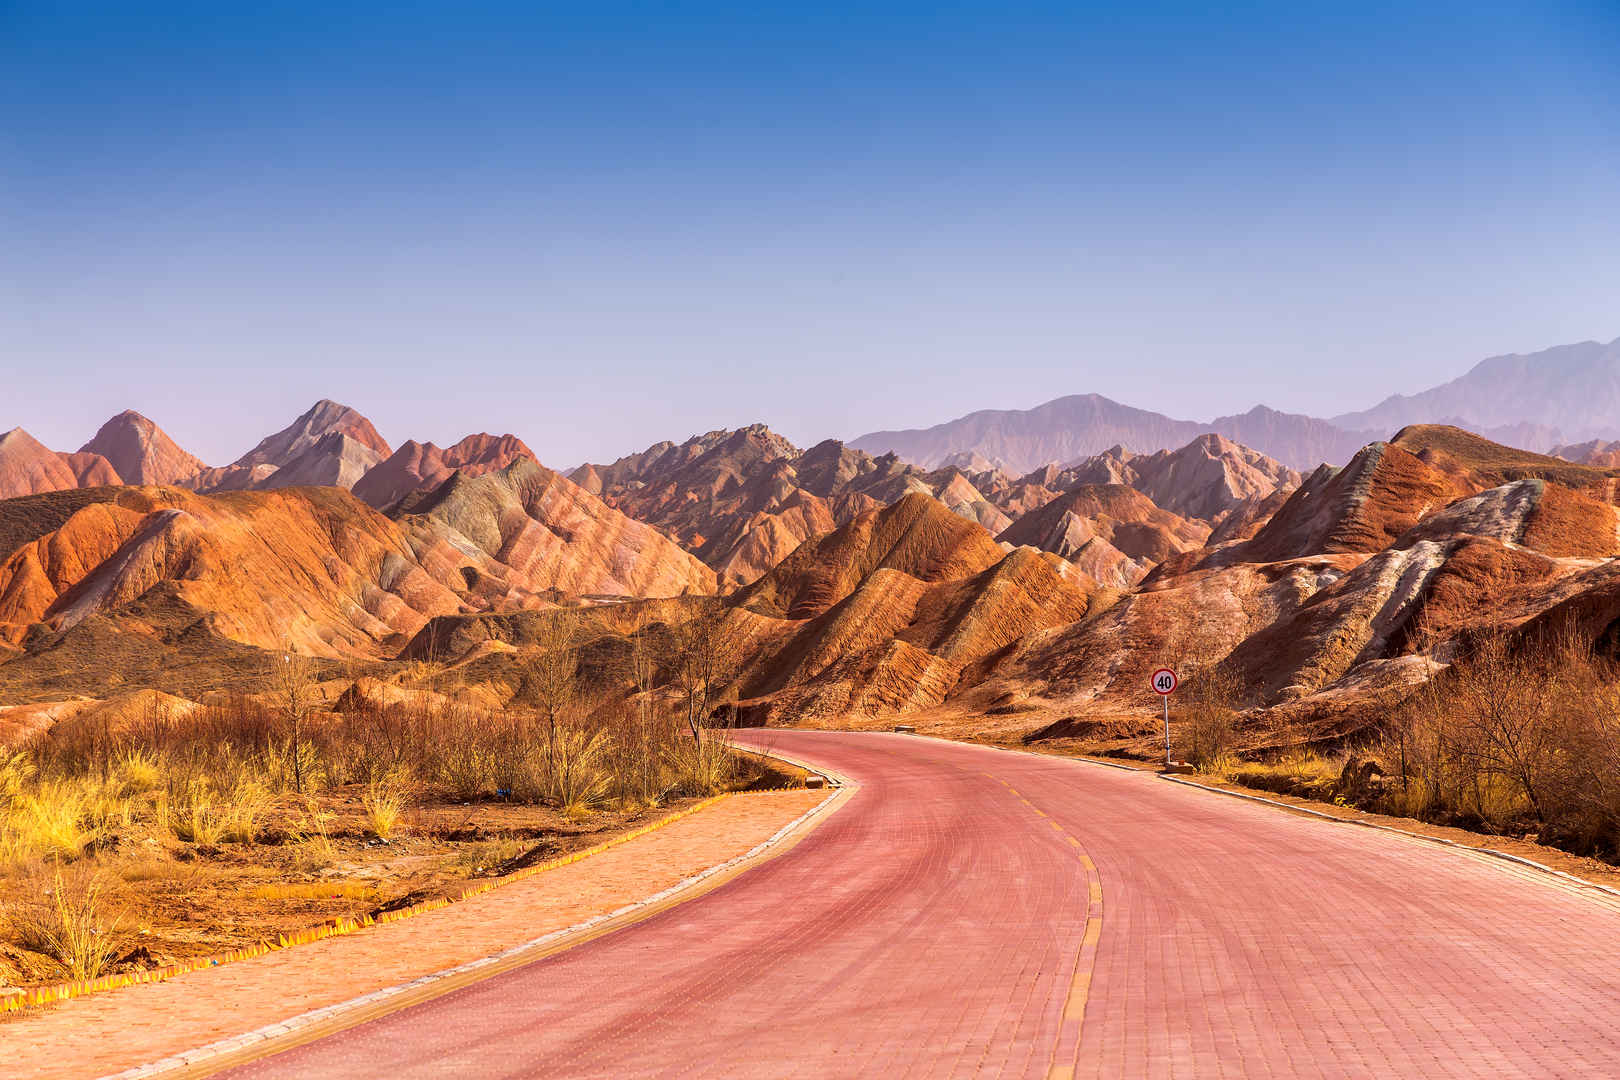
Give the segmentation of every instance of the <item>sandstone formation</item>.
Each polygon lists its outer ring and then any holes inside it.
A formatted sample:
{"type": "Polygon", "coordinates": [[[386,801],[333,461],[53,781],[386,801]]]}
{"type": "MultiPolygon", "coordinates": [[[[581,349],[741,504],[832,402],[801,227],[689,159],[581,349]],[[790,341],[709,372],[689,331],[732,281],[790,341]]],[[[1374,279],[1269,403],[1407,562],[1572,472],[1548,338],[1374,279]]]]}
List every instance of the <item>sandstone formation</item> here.
{"type": "MultiPolygon", "coordinates": [[[[0,716],[0,737],[70,720],[94,703],[153,689],[193,702],[224,686],[261,687],[285,648],[325,658],[329,676],[364,661],[329,698],[345,708],[370,709],[430,700],[400,674],[426,659],[489,708],[533,706],[530,667],[559,619],[571,629],[591,691],[583,707],[613,715],[639,694],[673,700],[677,650],[696,635],[727,644],[722,713],[749,723],[840,723],[924,713],[968,716],[1011,735],[1118,721],[1133,731],[1156,705],[1145,676],[1166,663],[1192,680],[1230,677],[1245,706],[1319,724],[1324,737],[1342,737],[1375,716],[1380,701],[1434,675],[1482,632],[1532,633],[1563,618],[1596,648],[1620,654],[1620,470],[1503,446],[1453,426],[1415,425],[1305,476],[1217,434],[1144,455],[1119,444],[1068,465],[1049,463],[1016,476],[986,452],[956,454],[932,471],[828,440],[804,452],[762,426],[709,433],[562,476],[540,465],[516,437],[471,436],[446,449],[411,441],[392,454],[353,411],[325,402],[226,470],[203,470],[180,485],[125,485],[102,453],[55,454],[18,430],[0,438],[0,478],[17,496],[0,500],[0,700],[29,706],[0,716]],[[628,682],[633,656],[652,657],[653,689],[628,682]]],[[[93,443],[142,476],[184,472],[188,458],[134,413],[108,423],[93,443]]]]}
{"type": "Polygon", "coordinates": [[[1549,456],[1561,458],[1574,463],[1609,468],[1620,467],[1620,441],[1611,441],[1597,439],[1578,444],[1556,446],[1548,451],[1549,456]]]}
{"type": "Polygon", "coordinates": [[[95,468],[94,462],[86,461],[77,468],[63,455],[49,450],[20,427],[0,435],[0,499],[80,487],[80,471],[88,473],[95,468]]]}
{"type": "Polygon", "coordinates": [[[847,716],[900,715],[941,704],[955,691],[966,669],[1031,633],[1081,618],[1088,608],[1086,583],[1073,581],[1058,568],[1062,562],[1023,548],[968,578],[951,578],[931,584],[892,566],[880,566],[865,576],[845,598],[790,637],[780,651],[761,655],[739,688],[751,717],[760,722],[838,721],[847,716]]]}
{"type": "Polygon", "coordinates": [[[289,464],[327,435],[336,432],[346,436],[383,458],[391,454],[391,449],[368,420],[353,409],[327,399],[318,402],[286,428],[267,437],[234,463],[239,466],[271,464],[280,468],[289,464]]]}
{"type": "Polygon", "coordinates": [[[494,605],[549,590],[592,596],[666,596],[715,591],[715,573],[653,527],[625,516],[563,477],[523,456],[504,468],[475,476],[459,470],[432,492],[404,500],[397,512],[415,555],[423,565],[461,574],[468,590],[494,605]]]}
{"type": "MultiPolygon", "coordinates": [[[[471,477],[504,468],[520,458],[539,459],[518,437],[508,434],[497,437],[481,433],[468,436],[450,447],[442,449],[430,442],[425,444],[410,439],[389,457],[372,467],[352,488],[357,497],[379,509],[387,509],[413,493],[436,488],[459,469],[471,477]]],[[[599,486],[589,493],[600,496],[599,486]]]]}
{"type": "Polygon", "coordinates": [[[1156,506],[1185,518],[1218,524],[1241,506],[1249,514],[1280,490],[1290,490],[1300,484],[1299,474],[1260,453],[1217,435],[1206,434],[1177,449],[1139,455],[1120,445],[1063,467],[1051,462],[1013,481],[999,481],[995,475],[975,479],[988,498],[1014,520],[1050,502],[1061,492],[1081,486],[1128,486],[1147,496],[1156,506]]]}
{"type": "Polygon", "coordinates": [[[1151,499],[1158,506],[1183,517],[1217,521],[1246,500],[1267,497],[1280,488],[1297,487],[1302,479],[1300,474],[1257,452],[1213,434],[1201,436],[1181,449],[1136,457],[1130,463],[1130,485],[1151,499]]]}
{"type": "Polygon", "coordinates": [[[750,583],[786,557],[805,539],[851,521],[856,516],[916,493],[933,497],[961,516],[997,532],[1011,519],[980,492],[962,471],[952,468],[926,473],[891,455],[875,458],[830,439],[804,452],[760,424],[732,431],[714,431],[679,444],[661,443],[608,465],[585,465],[574,472],[574,479],[632,517],[658,526],[715,570],[724,588],[750,583]]]}
{"type": "Polygon", "coordinates": [[[204,492],[245,490],[316,484],[352,487],[366,472],[393,452],[365,417],[347,406],[323,398],[281,431],[266,437],[230,466],[204,470],[185,485],[204,492]],[[275,475],[283,470],[288,470],[284,476],[275,475]]]}
{"type": "Polygon", "coordinates": [[[118,478],[111,481],[139,485],[180,485],[205,470],[206,464],[183,450],[151,420],[133,411],[125,411],[107,421],[90,441],[80,448],[80,452],[100,455],[110,463],[118,478]]]}
{"type": "Polygon", "coordinates": [[[322,436],[295,457],[255,484],[256,488],[269,489],[299,486],[332,486],[350,489],[383,459],[377,450],[343,431],[333,430],[322,436]]]}
{"type": "Polygon", "coordinates": [[[1139,581],[1152,567],[1173,555],[1203,547],[1211,530],[1163,509],[1139,492],[1126,486],[1081,484],[1026,515],[999,534],[998,539],[1006,544],[1031,546],[1061,556],[1104,585],[1127,588],[1139,581]]]}
{"type": "Polygon", "coordinates": [[[911,493],[887,509],[863,513],[837,531],[808,540],[762,578],[737,594],[740,605],[764,614],[796,620],[817,615],[850,595],[861,582],[880,569],[893,569],[922,582],[949,581],[974,575],[1001,561],[1004,553],[987,531],[975,523],[965,520],[926,495],[911,493]]]}
{"type": "Polygon", "coordinates": [[[115,468],[101,455],[89,452],[58,453],[58,455],[74,475],[78,488],[89,488],[119,484],[123,482],[115,468]]]}
{"type": "Polygon", "coordinates": [[[417,564],[398,527],[337,488],[203,497],[176,488],[109,488],[112,498],[79,508],[57,527],[10,552],[0,570],[0,635],[15,643],[33,631],[63,632],[94,616],[123,616],[143,604],[161,602],[182,607],[220,637],[265,649],[294,649],[319,655],[378,655],[400,646],[432,615],[458,610],[464,582],[452,572],[435,579],[417,564]]]}

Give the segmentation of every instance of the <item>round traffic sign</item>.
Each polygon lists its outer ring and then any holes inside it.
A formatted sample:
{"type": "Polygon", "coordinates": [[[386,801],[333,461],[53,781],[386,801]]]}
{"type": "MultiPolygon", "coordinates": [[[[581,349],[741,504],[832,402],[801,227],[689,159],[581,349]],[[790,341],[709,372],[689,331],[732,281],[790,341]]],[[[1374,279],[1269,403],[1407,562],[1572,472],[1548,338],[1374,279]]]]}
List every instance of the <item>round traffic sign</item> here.
{"type": "Polygon", "coordinates": [[[1153,691],[1162,696],[1168,696],[1174,692],[1178,684],[1177,676],[1173,670],[1166,668],[1162,668],[1155,671],[1151,677],[1150,684],[1153,691]]]}

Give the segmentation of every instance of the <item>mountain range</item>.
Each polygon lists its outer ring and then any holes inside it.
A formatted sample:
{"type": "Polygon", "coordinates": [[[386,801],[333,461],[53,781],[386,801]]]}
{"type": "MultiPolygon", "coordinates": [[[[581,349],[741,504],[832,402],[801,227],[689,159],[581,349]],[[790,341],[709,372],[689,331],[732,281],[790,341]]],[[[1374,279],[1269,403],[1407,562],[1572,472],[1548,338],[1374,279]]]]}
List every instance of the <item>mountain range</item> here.
{"type": "Polygon", "coordinates": [[[1215,432],[1297,469],[1308,470],[1322,463],[1345,463],[1362,445],[1413,424],[1442,424],[1466,428],[1492,439],[1544,453],[1564,443],[1620,437],[1620,338],[1607,344],[1591,342],[1562,346],[1527,355],[1504,355],[1483,360],[1463,376],[1415,396],[1391,396],[1371,409],[1319,419],[1258,406],[1244,414],[1219,417],[1207,423],[1178,420],[1091,394],[1062,397],[1027,410],[985,410],[926,428],[872,432],[849,441],[850,447],[874,454],[893,453],[924,468],[935,468],[957,454],[978,454],[995,464],[1021,474],[1048,462],[1065,463],[1120,445],[1141,453],[1178,446],[1203,433],[1215,432]]]}
{"type": "MultiPolygon", "coordinates": [[[[517,435],[472,435],[446,448],[410,439],[394,448],[360,412],[324,400],[226,466],[208,467],[136,412],[113,416],[79,451],[54,452],[18,428],[0,437],[0,731],[29,731],[84,703],[152,689],[193,699],[258,687],[288,649],[413,693],[424,671],[449,672],[479,702],[522,705],[532,664],[562,621],[589,676],[582,710],[618,709],[647,686],[625,682],[626,663],[696,630],[731,642],[727,691],[744,723],[851,723],[902,715],[942,717],[1031,738],[1101,723],[1128,742],[1151,728],[1146,674],[1159,664],[1229,671],[1248,708],[1339,738],[1433,674],[1480,634],[1556,626],[1603,650],[1620,640],[1620,447],[1597,436],[1551,457],[1450,425],[1415,424],[1356,448],[1342,464],[1299,470],[1231,437],[1079,398],[1098,431],[1070,433],[1067,450],[1113,439],[1095,452],[1015,471],[995,446],[957,447],[929,465],[828,440],[804,450],[763,425],[709,432],[561,474],[545,467],[517,435]],[[1177,444],[1140,452],[1120,440],[1119,415],[1177,444]]],[[[1518,371],[1512,391],[1531,398],[1569,384],[1520,364],[1485,365],[1484,379],[1518,371]]],[[[999,444],[1033,454],[1044,436],[1028,425],[999,444]]],[[[1558,362],[1612,364],[1614,350],[1575,348],[1558,362]]]]}

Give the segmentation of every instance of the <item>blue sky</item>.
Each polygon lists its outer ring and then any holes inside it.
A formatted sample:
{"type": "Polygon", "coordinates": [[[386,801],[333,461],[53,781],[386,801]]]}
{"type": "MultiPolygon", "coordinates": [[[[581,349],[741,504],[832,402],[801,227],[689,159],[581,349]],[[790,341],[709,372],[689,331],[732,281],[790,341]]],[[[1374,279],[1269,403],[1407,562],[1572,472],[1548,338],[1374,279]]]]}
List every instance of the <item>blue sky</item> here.
{"type": "Polygon", "coordinates": [[[0,430],[19,424],[57,448],[75,449],[113,411],[136,407],[209,462],[226,462],[323,395],[357,406],[394,442],[513,430],[554,466],[601,459],[712,428],[763,420],[802,444],[1092,391],[1189,419],[1242,410],[1255,403],[1327,416],[1453,377],[1487,355],[1620,335],[1620,4],[1607,2],[1372,4],[870,4],[785,7],[709,4],[91,5],[0,2],[0,350],[6,368],[0,430]]]}

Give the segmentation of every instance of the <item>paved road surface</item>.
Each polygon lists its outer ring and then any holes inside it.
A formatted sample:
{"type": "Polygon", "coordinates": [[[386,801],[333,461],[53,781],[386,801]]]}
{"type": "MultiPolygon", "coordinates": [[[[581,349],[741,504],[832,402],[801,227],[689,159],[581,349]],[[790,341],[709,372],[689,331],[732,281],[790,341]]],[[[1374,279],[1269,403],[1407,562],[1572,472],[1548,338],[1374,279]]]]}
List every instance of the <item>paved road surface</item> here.
{"type": "Polygon", "coordinates": [[[883,1077],[1423,1077],[1620,1076],[1620,908],[1502,865],[1396,836],[1330,824],[1124,771],[902,736],[783,731],[748,735],[852,776],[862,788],[798,846],[704,897],[574,950],[241,1069],[238,1077],[883,1077]]]}

